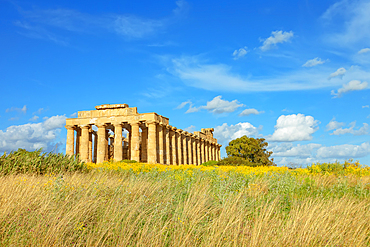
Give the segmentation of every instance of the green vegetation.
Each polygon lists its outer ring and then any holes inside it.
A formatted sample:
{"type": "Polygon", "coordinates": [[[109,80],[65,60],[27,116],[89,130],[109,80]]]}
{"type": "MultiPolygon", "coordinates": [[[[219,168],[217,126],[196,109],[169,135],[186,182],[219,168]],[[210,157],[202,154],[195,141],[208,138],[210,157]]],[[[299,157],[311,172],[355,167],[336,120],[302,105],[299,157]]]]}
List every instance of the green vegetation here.
{"type": "Polygon", "coordinates": [[[264,138],[257,138],[247,137],[246,135],[231,141],[227,147],[226,146],[226,151],[229,159],[223,162],[226,164],[231,164],[229,165],[238,164],[241,162],[246,165],[257,166],[270,166],[274,165],[273,159],[269,160],[270,155],[271,157],[272,152],[267,151],[266,148],[268,145],[264,138]],[[246,161],[242,161],[243,158],[246,161]],[[233,157],[238,157],[238,159],[233,157]]]}
{"type": "Polygon", "coordinates": [[[42,153],[41,149],[31,152],[27,151],[23,149],[18,149],[17,151],[13,151],[8,154],[4,153],[0,158],[0,175],[19,174],[35,174],[40,175],[49,173],[62,173],[79,171],[81,172],[86,171],[84,164],[78,161],[78,157],[72,157],[59,153],[60,154],[50,153],[42,153]]]}

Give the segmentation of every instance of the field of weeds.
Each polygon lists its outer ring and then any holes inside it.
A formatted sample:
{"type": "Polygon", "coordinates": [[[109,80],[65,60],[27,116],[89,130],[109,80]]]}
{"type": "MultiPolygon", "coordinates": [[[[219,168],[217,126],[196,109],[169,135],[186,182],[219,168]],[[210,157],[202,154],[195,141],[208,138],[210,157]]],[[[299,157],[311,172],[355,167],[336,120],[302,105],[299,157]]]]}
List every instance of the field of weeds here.
{"type": "Polygon", "coordinates": [[[370,246],[370,169],[361,167],[358,163],[349,161],[343,164],[317,164],[305,169],[289,169],[285,167],[239,167],[179,166],[152,165],[136,163],[110,162],[99,164],[84,164],[84,169],[77,171],[41,174],[29,173],[13,173],[0,176],[0,246],[370,246]]]}

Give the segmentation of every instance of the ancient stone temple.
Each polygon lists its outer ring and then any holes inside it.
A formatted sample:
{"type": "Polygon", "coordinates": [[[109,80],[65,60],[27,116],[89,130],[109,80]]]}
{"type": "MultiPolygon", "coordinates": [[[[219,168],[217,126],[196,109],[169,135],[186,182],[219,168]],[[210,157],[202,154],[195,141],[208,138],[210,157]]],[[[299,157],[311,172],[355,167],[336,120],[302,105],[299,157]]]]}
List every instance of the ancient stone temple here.
{"type": "Polygon", "coordinates": [[[78,118],[67,118],[66,123],[67,135],[66,154],[70,155],[79,154],[80,159],[83,161],[98,163],[112,159],[119,161],[125,159],[135,160],[141,162],[167,164],[191,164],[198,165],[210,160],[220,160],[220,148],[221,146],[213,136],[213,128],[202,129],[193,133],[190,133],[169,125],[169,119],[155,113],[143,113],[139,114],[136,107],[130,107],[126,104],[105,105],[95,106],[96,110],[78,112],[78,118]]]}

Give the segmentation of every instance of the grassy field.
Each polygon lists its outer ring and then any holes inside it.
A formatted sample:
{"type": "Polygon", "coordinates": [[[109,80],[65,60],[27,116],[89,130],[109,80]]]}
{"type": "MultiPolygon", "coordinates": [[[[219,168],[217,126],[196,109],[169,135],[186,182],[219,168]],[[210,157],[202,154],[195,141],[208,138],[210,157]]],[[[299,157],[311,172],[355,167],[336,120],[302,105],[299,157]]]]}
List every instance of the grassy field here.
{"type": "Polygon", "coordinates": [[[315,164],[306,169],[290,169],[282,167],[226,167],[150,165],[135,163],[120,163],[109,162],[101,164],[85,164],[82,170],[57,174],[13,173],[0,176],[0,246],[370,246],[370,169],[361,167],[358,163],[351,162],[330,164],[315,164]]]}

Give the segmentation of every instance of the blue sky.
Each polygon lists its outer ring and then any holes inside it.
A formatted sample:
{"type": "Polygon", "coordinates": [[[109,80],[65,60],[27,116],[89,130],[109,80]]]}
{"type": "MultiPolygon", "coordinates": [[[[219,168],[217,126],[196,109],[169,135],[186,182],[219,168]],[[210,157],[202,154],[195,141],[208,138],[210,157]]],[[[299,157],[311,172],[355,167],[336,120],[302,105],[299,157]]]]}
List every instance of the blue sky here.
{"type": "Polygon", "coordinates": [[[0,111],[0,153],[21,147],[30,150],[42,147],[49,152],[57,145],[59,151],[65,151],[65,118],[74,117],[79,110],[92,110],[96,105],[123,103],[138,107],[139,113],[154,112],[169,118],[171,125],[190,131],[196,131],[202,128],[215,128],[215,136],[223,146],[222,153],[230,140],[245,135],[266,139],[277,165],[305,165],[314,162],[341,161],[352,158],[370,166],[370,143],[369,139],[370,103],[369,90],[370,70],[370,1],[149,1],[68,1],[4,1],[0,2],[0,80],[1,84],[0,111]]]}

